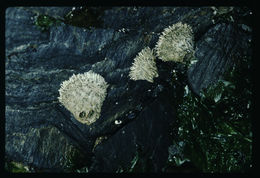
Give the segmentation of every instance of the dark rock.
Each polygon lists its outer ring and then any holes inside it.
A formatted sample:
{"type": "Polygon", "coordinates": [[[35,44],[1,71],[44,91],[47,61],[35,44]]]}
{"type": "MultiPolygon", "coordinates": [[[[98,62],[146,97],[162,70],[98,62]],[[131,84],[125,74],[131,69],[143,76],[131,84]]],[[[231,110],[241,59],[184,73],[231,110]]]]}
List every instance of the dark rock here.
{"type": "Polygon", "coordinates": [[[39,168],[42,169],[49,169],[53,171],[61,171],[69,167],[71,163],[70,162],[73,158],[73,154],[78,151],[78,148],[72,144],[70,142],[58,129],[52,126],[42,125],[42,128],[35,128],[31,126],[26,129],[20,129],[25,131],[24,132],[20,131],[14,132],[5,136],[7,141],[5,146],[9,149],[7,151],[8,159],[15,160],[22,160],[28,165],[40,165],[39,168]],[[52,144],[56,142],[60,144],[52,144]],[[52,165],[52,167],[49,166],[52,165]]]}
{"type": "Polygon", "coordinates": [[[29,12],[33,13],[37,15],[45,15],[50,16],[56,19],[64,19],[65,16],[71,11],[72,11],[73,8],[71,7],[47,7],[49,8],[43,7],[19,7],[22,9],[29,12]]]}
{"type": "Polygon", "coordinates": [[[50,36],[46,33],[41,33],[38,28],[34,25],[34,14],[30,12],[26,11],[21,8],[11,8],[11,7],[6,9],[5,16],[6,17],[5,24],[5,41],[6,53],[9,55],[14,55],[18,53],[25,52],[24,50],[30,48],[35,44],[39,45],[40,43],[47,42],[50,36]]]}
{"type": "Polygon", "coordinates": [[[5,126],[5,152],[7,158],[44,171],[71,171],[86,165],[92,171],[115,171],[122,168],[128,169],[137,151],[141,154],[138,164],[150,160],[151,169],[145,167],[146,171],[156,172],[161,171],[167,159],[170,142],[168,135],[169,124],[175,120],[174,108],[171,97],[181,95],[171,87],[172,68],[176,64],[158,62],[159,77],[152,83],[145,81],[133,81],[128,78],[129,69],[135,56],[145,47],[153,48],[164,28],[182,20],[193,27],[197,47],[196,56],[200,61],[189,69],[189,81],[195,92],[218,79],[224,71],[224,66],[232,63],[229,59],[232,54],[237,52],[238,47],[245,47],[244,41],[249,38],[243,35],[243,31],[249,32],[245,26],[239,27],[241,30],[238,34],[235,26],[227,24],[215,24],[211,21],[214,15],[212,9],[205,7],[201,8],[145,7],[137,8],[133,7],[111,8],[104,9],[92,8],[103,12],[99,13],[100,27],[80,28],[63,23],[52,26],[43,33],[35,24],[35,16],[46,15],[56,18],[63,18],[71,11],[68,7],[52,8],[47,7],[22,8],[11,7],[6,10],[6,30],[5,91],[6,95],[5,126]],[[83,73],[90,70],[101,74],[109,84],[108,93],[102,107],[101,116],[96,122],[89,126],[80,123],[73,118],[72,114],[59,104],[58,100],[60,84],[74,74],[83,73]],[[97,143],[100,138],[108,138],[108,140],[97,143]],[[135,144],[139,145],[138,150],[135,144]]]}
{"type": "Polygon", "coordinates": [[[192,88],[195,93],[199,94],[203,88],[205,88],[210,84],[216,81],[223,76],[224,72],[228,70],[235,61],[238,56],[242,56],[250,50],[250,46],[248,41],[251,37],[247,34],[240,31],[236,25],[221,23],[223,24],[218,24],[211,28],[209,30],[206,34],[202,36],[200,40],[196,43],[196,47],[195,56],[198,62],[194,64],[189,68],[188,73],[189,82],[192,88]]]}
{"type": "Polygon", "coordinates": [[[174,112],[170,104],[165,101],[166,100],[162,101],[162,97],[157,100],[146,107],[138,116],[134,121],[126,125],[119,130],[112,136],[101,144],[96,147],[94,151],[95,154],[94,163],[91,171],[98,172],[115,172],[121,169],[125,170],[129,170],[133,166],[132,159],[133,161],[137,155],[138,157],[138,161],[150,161],[151,167],[146,167],[146,164],[139,164],[140,168],[134,168],[145,172],[161,172],[163,167],[167,161],[168,155],[168,147],[171,143],[169,135],[170,123],[175,119],[174,112]],[[161,103],[165,103],[165,105],[161,105],[161,103]]]}

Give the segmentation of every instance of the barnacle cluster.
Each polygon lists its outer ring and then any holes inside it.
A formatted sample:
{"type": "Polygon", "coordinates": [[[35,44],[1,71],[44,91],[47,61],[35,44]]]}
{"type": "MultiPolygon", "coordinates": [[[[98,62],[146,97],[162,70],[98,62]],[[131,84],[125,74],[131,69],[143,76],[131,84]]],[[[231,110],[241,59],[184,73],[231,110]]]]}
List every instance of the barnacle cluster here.
{"type": "Polygon", "coordinates": [[[95,122],[100,116],[102,104],[105,99],[107,93],[106,92],[108,85],[102,76],[96,73],[91,71],[81,74],[76,74],[78,75],[73,74],[70,78],[62,83],[59,92],[60,96],[58,98],[59,102],[63,104],[65,108],[69,110],[79,122],[89,125],[95,122]]]}
{"type": "Polygon", "coordinates": [[[134,62],[130,69],[130,74],[129,72],[130,79],[135,80],[146,80],[150,82],[153,82],[154,77],[158,77],[158,73],[155,60],[155,57],[152,50],[148,47],[146,47],[140,52],[138,54],[134,60],[134,62]]]}
{"type": "Polygon", "coordinates": [[[194,55],[194,49],[193,51],[194,45],[193,34],[192,29],[189,25],[179,22],[177,23],[172,25],[167,28],[165,28],[157,43],[155,47],[156,55],[157,57],[163,61],[173,61],[185,63],[186,61],[184,60],[189,59],[194,55]]]}
{"type": "MultiPolygon", "coordinates": [[[[133,63],[130,69],[129,77],[133,80],[145,80],[149,82],[153,83],[154,78],[158,77],[158,71],[156,66],[154,50],[156,51],[156,56],[163,61],[173,61],[185,63],[187,62],[186,59],[190,59],[194,54],[194,50],[193,49],[194,45],[192,29],[189,25],[180,22],[170,26],[163,31],[154,49],[147,47],[142,50],[138,54],[135,58],[133,63]]],[[[82,74],[72,75],[68,80],[63,82],[59,91],[60,96],[58,98],[61,103],[70,111],[79,122],[89,125],[95,122],[100,116],[102,104],[105,99],[107,93],[106,92],[108,85],[102,76],[91,71],[82,74]]]]}
{"type": "Polygon", "coordinates": [[[179,22],[168,27],[164,29],[164,30],[160,36],[155,48],[151,50],[149,47],[144,48],[136,57],[130,69],[129,77],[133,80],[146,80],[152,82],[155,77],[158,77],[158,73],[155,61],[155,56],[153,51],[155,51],[157,57],[163,61],[171,61],[180,62],[186,64],[190,64],[194,56],[194,44],[193,33],[192,29],[189,25],[179,22]]]}

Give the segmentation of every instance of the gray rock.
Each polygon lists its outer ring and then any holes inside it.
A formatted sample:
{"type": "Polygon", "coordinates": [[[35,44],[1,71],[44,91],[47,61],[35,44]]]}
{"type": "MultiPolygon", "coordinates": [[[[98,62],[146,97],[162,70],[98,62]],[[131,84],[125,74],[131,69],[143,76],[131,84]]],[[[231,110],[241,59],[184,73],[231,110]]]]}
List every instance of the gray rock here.
{"type": "Polygon", "coordinates": [[[43,169],[50,169],[54,171],[60,171],[67,168],[71,164],[70,162],[73,158],[73,154],[78,151],[78,148],[71,144],[67,138],[56,128],[51,126],[44,126],[46,127],[37,128],[29,127],[25,133],[19,132],[14,132],[11,134],[7,134],[6,139],[9,140],[6,144],[6,148],[11,148],[11,150],[9,149],[8,152],[13,151],[9,158],[10,159],[19,160],[23,160],[26,164],[33,165],[41,165],[40,168],[43,169]],[[53,144],[54,141],[60,144],[53,144]],[[53,166],[50,168],[50,164],[53,166]],[[37,143],[39,144],[32,144],[37,143]]]}
{"type": "Polygon", "coordinates": [[[37,44],[38,45],[43,42],[47,42],[50,36],[46,33],[41,33],[38,28],[34,25],[34,14],[30,12],[26,11],[21,8],[13,8],[11,7],[6,9],[5,16],[5,30],[5,43],[6,51],[7,55],[14,55],[25,50],[25,49],[29,49],[33,47],[33,45],[37,44]]]}
{"type": "MultiPolygon", "coordinates": [[[[51,26],[47,32],[41,32],[34,24],[34,16],[46,14],[55,18],[62,18],[72,10],[67,7],[58,8],[40,7],[20,8],[13,7],[6,9],[6,29],[5,92],[6,96],[5,125],[5,150],[6,158],[31,166],[38,170],[51,171],[69,171],[86,165],[90,171],[115,171],[121,168],[128,169],[137,151],[141,150],[140,154],[144,154],[139,161],[152,160],[151,168],[156,172],[160,172],[164,166],[168,156],[168,147],[171,143],[169,136],[169,123],[174,122],[175,116],[172,106],[171,97],[180,95],[170,83],[172,67],[176,64],[158,64],[160,77],[153,83],[145,81],[131,81],[128,76],[129,70],[135,56],[145,47],[153,48],[164,28],[179,21],[185,22],[193,26],[197,49],[196,56],[199,60],[197,64],[189,69],[189,82],[197,94],[202,88],[217,80],[225,70],[224,66],[233,64],[225,54],[236,53],[240,42],[244,48],[244,40],[249,39],[242,32],[237,35],[233,26],[226,24],[213,25],[212,20],[214,15],[212,10],[206,7],[200,8],[183,7],[177,8],[172,7],[112,8],[103,9],[99,17],[101,22],[100,27],[94,27],[82,28],[62,23],[58,26],[51,26]],[[102,107],[101,117],[94,123],[89,126],[79,123],[58,101],[58,90],[61,83],[72,75],[89,71],[93,71],[102,75],[109,84],[107,96],[102,107]],[[98,143],[101,138],[109,138],[98,143]]],[[[146,172],[152,169],[145,168],[146,172]]]]}

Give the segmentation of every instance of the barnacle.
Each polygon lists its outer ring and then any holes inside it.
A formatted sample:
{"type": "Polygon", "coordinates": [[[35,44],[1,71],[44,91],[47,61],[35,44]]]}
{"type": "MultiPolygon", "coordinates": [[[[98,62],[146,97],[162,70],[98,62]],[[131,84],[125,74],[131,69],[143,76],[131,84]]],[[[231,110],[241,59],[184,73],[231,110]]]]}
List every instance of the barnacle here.
{"type": "Polygon", "coordinates": [[[145,47],[141,52],[140,51],[134,60],[134,62],[130,68],[130,72],[129,75],[130,79],[135,80],[146,80],[150,82],[153,82],[153,78],[158,77],[158,73],[155,60],[155,57],[152,50],[148,47],[145,47]]]}
{"type": "Polygon", "coordinates": [[[173,61],[180,62],[184,63],[194,55],[194,44],[192,28],[189,25],[179,22],[177,23],[172,25],[167,28],[166,27],[160,36],[158,41],[155,47],[156,52],[156,56],[163,61],[173,61]]]}
{"type": "Polygon", "coordinates": [[[85,73],[76,75],[74,74],[67,80],[62,83],[59,92],[60,96],[58,98],[60,102],[64,107],[70,111],[79,122],[89,125],[95,122],[100,116],[102,104],[105,99],[107,93],[106,92],[108,85],[102,76],[91,71],[85,73]]]}

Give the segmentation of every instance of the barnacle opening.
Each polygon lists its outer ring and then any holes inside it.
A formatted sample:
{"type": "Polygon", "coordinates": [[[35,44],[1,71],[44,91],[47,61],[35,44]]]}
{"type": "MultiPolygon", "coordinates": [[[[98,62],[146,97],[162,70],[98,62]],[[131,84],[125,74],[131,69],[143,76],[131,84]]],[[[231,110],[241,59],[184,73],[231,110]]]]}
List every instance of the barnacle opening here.
{"type": "Polygon", "coordinates": [[[86,115],[87,114],[83,111],[81,112],[80,112],[79,116],[80,118],[84,118],[86,115]]]}

